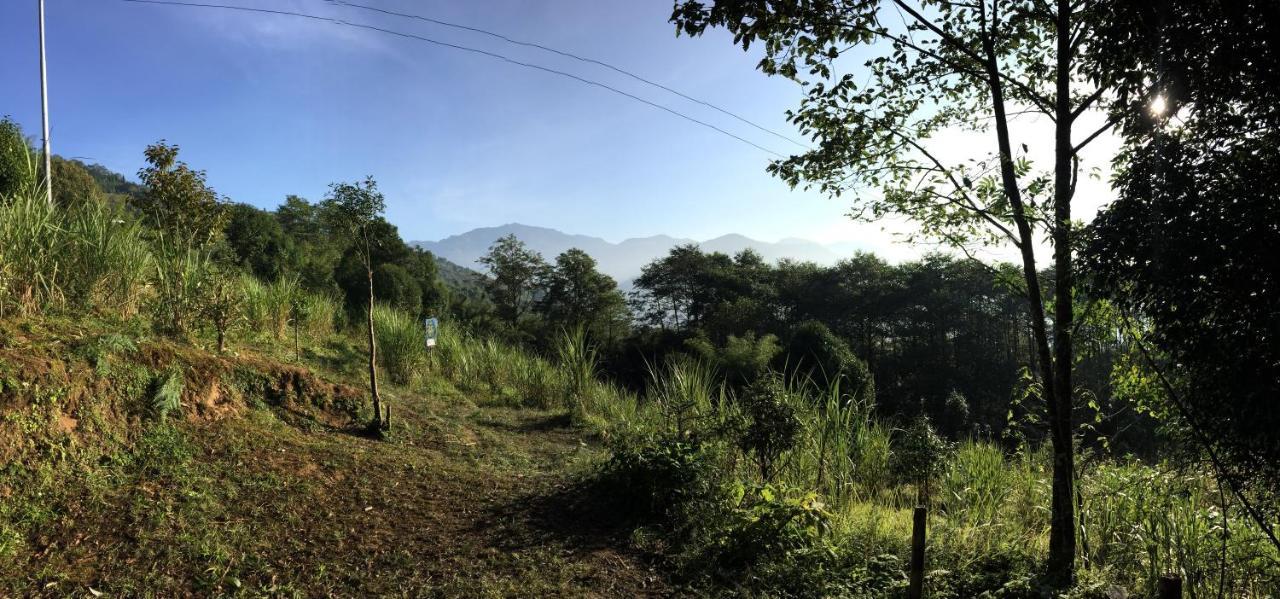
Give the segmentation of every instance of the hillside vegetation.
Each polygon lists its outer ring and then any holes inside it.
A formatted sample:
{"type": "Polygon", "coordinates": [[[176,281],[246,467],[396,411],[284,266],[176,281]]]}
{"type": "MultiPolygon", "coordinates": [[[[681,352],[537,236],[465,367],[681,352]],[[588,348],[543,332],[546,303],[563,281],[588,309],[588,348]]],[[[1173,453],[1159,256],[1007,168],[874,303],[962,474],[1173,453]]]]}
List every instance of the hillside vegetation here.
{"type": "Polygon", "coordinates": [[[1179,574],[1189,596],[1268,597],[1280,592],[1280,552],[1247,499],[1265,494],[1227,488],[1169,416],[1165,389],[1141,359],[1142,339],[1107,301],[1091,302],[1079,315],[1080,398],[1092,417],[1069,432],[1077,569],[1067,585],[1049,575],[1054,474],[1062,474],[1043,419],[1045,394],[1013,267],[938,256],[894,266],[863,254],[829,268],[678,247],[646,268],[627,298],[584,251],[568,250],[549,263],[514,237],[502,238],[486,254],[482,295],[449,288],[433,255],[408,247],[385,219],[375,180],[335,184],[319,204],[292,196],[271,212],[223,199],[165,142],[149,146],[137,188],[68,161],[47,204],[35,155],[12,122],[5,121],[0,198],[0,595],[186,595],[622,596],[895,597],[908,593],[913,510],[926,509],[929,542],[923,588],[929,597],[1117,597],[1150,595],[1169,574],[1179,574]],[[437,345],[426,348],[421,318],[444,316],[437,345]]]}

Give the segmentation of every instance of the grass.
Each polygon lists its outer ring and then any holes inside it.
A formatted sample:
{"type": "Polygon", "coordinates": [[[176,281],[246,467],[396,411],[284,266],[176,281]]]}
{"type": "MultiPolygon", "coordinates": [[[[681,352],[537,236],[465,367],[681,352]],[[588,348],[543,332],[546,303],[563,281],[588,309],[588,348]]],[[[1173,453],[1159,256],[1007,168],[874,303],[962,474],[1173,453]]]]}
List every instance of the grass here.
{"type": "MultiPolygon", "coordinates": [[[[157,338],[121,338],[81,324],[41,319],[28,328],[0,320],[13,337],[9,348],[0,347],[0,394],[5,399],[0,439],[13,430],[31,443],[8,446],[0,484],[0,595],[227,596],[383,595],[505,597],[634,597],[662,589],[662,578],[625,547],[553,499],[570,483],[568,477],[598,460],[602,452],[565,424],[561,410],[543,411],[458,391],[445,377],[429,376],[408,385],[390,384],[383,393],[396,407],[396,428],[390,441],[374,441],[297,415],[271,397],[246,397],[238,415],[208,419],[190,405],[170,406],[167,419],[129,420],[128,414],[147,410],[165,378],[147,362],[172,350],[188,365],[183,370],[188,393],[208,386],[201,364],[216,358],[200,350],[157,338]],[[112,385],[91,396],[76,391],[98,379],[92,364],[110,364],[112,385]],[[49,370],[18,367],[30,357],[66,364],[49,370]],[[62,355],[56,347],[80,336],[84,349],[62,355]],[[73,433],[58,432],[63,416],[80,421],[73,433]],[[81,373],[64,381],[62,372],[81,373]]],[[[243,347],[245,367],[297,368],[278,364],[291,356],[289,349],[268,343],[243,347]]],[[[310,354],[305,358],[320,376],[345,377],[341,369],[328,370],[325,356],[310,354]]],[[[358,349],[361,339],[355,334],[343,342],[358,349]]]]}
{"type": "MultiPolygon", "coordinates": [[[[1145,596],[1153,594],[1160,575],[1180,573],[1190,597],[1216,597],[1220,587],[1225,596],[1266,597],[1280,593],[1280,555],[1204,471],[1171,472],[1168,466],[1082,455],[1079,488],[1081,594],[1117,586],[1145,596]]],[[[905,564],[916,492],[912,486],[899,483],[890,467],[896,431],[873,418],[870,402],[803,379],[788,381],[788,400],[802,426],[798,444],[788,452],[774,486],[820,493],[829,516],[833,545],[869,560],[881,554],[895,554],[905,564]]],[[[954,446],[935,485],[930,518],[930,563],[942,573],[928,583],[935,592],[948,592],[956,578],[989,572],[1003,583],[1032,584],[1036,562],[1048,551],[1050,457],[1047,448],[1027,448],[1011,454],[987,439],[967,439],[954,446]]],[[[649,391],[641,402],[617,393],[614,399],[625,413],[583,418],[586,423],[606,422],[606,431],[624,421],[631,425],[632,438],[645,439],[646,432],[695,430],[713,436],[741,417],[735,399],[706,364],[682,358],[651,368],[649,391]]],[[[729,478],[752,487],[767,483],[742,455],[728,460],[729,478]]],[[[730,532],[709,532],[713,540],[730,532]]],[[[597,401],[590,405],[597,410],[608,404],[597,401]]]]}
{"type": "Polygon", "coordinates": [[[384,305],[376,305],[373,312],[374,329],[380,365],[385,369],[393,382],[404,385],[412,383],[426,364],[425,332],[417,319],[405,313],[384,305]]]}
{"type": "Polygon", "coordinates": [[[288,332],[293,307],[301,292],[297,277],[283,277],[271,282],[265,282],[251,275],[243,275],[241,284],[244,300],[244,310],[245,319],[251,330],[268,334],[275,340],[281,340],[288,332]]]}
{"type": "Polygon", "coordinates": [[[67,207],[48,205],[41,185],[33,182],[12,197],[0,199],[0,317],[9,314],[35,314],[72,307],[87,307],[128,317],[140,308],[152,270],[152,249],[144,238],[141,225],[120,207],[98,203],[67,207]]]}

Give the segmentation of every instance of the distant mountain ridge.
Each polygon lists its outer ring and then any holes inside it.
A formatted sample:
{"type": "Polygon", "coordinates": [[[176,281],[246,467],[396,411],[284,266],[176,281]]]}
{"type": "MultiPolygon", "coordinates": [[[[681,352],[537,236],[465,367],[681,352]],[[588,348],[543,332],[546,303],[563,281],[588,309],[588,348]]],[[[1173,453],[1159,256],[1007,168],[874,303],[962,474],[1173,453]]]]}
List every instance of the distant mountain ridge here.
{"type": "Polygon", "coordinates": [[[675,246],[696,243],[705,251],[733,254],[748,248],[754,249],[770,263],[785,258],[828,265],[851,255],[847,244],[840,244],[844,251],[804,239],[788,238],[775,242],[765,242],[737,234],[729,234],[704,241],[660,235],[626,239],[616,244],[597,237],[566,233],[550,228],[512,223],[500,226],[479,228],[437,241],[416,241],[411,243],[457,265],[477,270],[483,270],[477,261],[498,238],[513,234],[550,263],[559,254],[571,248],[579,248],[596,259],[601,271],[613,277],[622,288],[631,288],[633,279],[639,275],[643,266],[655,259],[664,256],[675,246]]]}

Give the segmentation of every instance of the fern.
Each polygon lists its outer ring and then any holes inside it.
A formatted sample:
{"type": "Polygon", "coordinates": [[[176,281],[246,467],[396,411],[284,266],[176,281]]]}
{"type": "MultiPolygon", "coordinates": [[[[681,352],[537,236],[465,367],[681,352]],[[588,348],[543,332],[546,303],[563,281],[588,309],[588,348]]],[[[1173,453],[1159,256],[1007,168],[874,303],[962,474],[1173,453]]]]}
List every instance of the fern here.
{"type": "Polygon", "coordinates": [[[180,397],[184,387],[184,379],[180,370],[176,368],[170,368],[156,377],[152,384],[151,405],[151,415],[163,422],[171,412],[175,412],[181,409],[180,397]]]}

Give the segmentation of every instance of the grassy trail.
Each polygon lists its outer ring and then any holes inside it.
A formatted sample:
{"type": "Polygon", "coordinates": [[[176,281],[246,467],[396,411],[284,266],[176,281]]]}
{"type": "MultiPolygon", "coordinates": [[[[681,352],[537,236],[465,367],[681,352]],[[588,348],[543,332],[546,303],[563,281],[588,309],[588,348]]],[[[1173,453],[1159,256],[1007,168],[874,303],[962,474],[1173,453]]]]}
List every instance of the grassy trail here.
{"type": "Polygon", "coordinates": [[[0,476],[0,497],[13,502],[10,517],[30,524],[26,538],[0,562],[0,596],[225,596],[628,597],[665,595],[662,577],[626,547],[626,539],[571,507],[573,475],[593,465],[602,451],[581,436],[562,414],[475,403],[442,382],[426,394],[388,393],[395,425],[390,441],[375,441],[261,404],[213,421],[180,417],[148,427],[131,450],[103,457],[92,465],[49,465],[21,473],[12,469],[0,476]]]}

